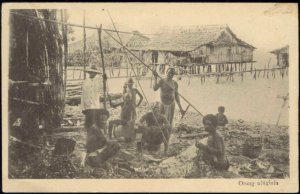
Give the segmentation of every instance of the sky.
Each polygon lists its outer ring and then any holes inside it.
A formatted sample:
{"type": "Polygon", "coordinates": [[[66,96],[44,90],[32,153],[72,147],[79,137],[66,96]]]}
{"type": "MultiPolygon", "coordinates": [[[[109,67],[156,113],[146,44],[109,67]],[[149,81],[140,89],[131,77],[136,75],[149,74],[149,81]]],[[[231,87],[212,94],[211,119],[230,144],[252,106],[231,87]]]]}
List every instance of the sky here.
{"type": "MultiPolygon", "coordinates": [[[[297,4],[254,3],[178,3],[104,3],[91,6],[85,5],[80,6],[75,9],[69,9],[68,12],[70,14],[69,23],[83,24],[83,10],[86,10],[86,25],[91,26],[99,26],[101,22],[104,28],[112,28],[111,22],[108,15],[108,10],[116,25],[117,29],[127,31],[137,30],[143,33],[154,33],[158,31],[161,26],[180,26],[203,25],[227,24],[237,37],[254,46],[260,51],[267,52],[288,45],[292,44],[297,40],[298,28],[297,4]]],[[[76,41],[82,39],[83,35],[81,28],[74,28],[76,41]]],[[[96,31],[93,30],[87,30],[87,37],[96,31]]]]}

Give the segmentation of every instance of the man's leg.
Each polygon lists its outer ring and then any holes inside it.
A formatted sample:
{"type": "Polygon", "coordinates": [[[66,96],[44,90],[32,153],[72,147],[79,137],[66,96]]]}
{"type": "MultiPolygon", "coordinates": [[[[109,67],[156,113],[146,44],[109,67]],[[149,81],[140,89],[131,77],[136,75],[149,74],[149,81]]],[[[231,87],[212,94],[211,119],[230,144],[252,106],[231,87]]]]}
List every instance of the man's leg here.
{"type": "Polygon", "coordinates": [[[96,123],[98,127],[102,130],[103,130],[105,136],[106,134],[107,136],[107,124],[108,116],[106,112],[108,110],[103,109],[99,109],[98,111],[97,109],[96,123]]]}
{"type": "Polygon", "coordinates": [[[175,103],[174,101],[171,105],[170,110],[170,123],[172,129],[173,126],[173,121],[175,109],[175,103]]]}
{"type": "Polygon", "coordinates": [[[120,149],[120,145],[118,143],[112,142],[107,142],[106,146],[105,147],[94,152],[88,157],[89,164],[93,167],[98,167],[102,165],[109,159],[114,156],[118,153],[120,149]]]}

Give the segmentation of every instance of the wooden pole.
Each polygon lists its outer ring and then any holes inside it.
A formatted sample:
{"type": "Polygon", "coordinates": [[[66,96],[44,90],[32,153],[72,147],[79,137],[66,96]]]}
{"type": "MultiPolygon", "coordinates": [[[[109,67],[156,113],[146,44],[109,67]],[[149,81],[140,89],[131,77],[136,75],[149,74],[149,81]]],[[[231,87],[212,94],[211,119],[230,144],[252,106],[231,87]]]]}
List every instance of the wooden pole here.
{"type": "MultiPolygon", "coordinates": [[[[63,25],[62,27],[63,31],[62,30],[63,35],[64,49],[64,68],[65,78],[64,82],[65,90],[66,91],[67,79],[67,75],[68,59],[68,36],[67,38],[68,27],[67,25],[63,25]]],[[[64,23],[67,23],[67,10],[63,10],[62,13],[64,23]]],[[[65,92],[64,96],[66,96],[66,92],[65,92]]],[[[63,98],[65,99],[65,97],[63,98]]]]}
{"type": "Polygon", "coordinates": [[[279,122],[282,112],[283,109],[285,105],[287,100],[288,100],[288,95],[290,94],[285,95],[287,96],[282,97],[283,101],[283,103],[281,107],[280,112],[277,119],[276,124],[276,129],[278,126],[279,122]]]}
{"type": "Polygon", "coordinates": [[[26,30],[26,66],[29,67],[29,37],[28,30],[26,30]]]}
{"type": "MultiPolygon", "coordinates": [[[[104,57],[103,54],[102,42],[101,38],[102,28],[102,24],[101,24],[99,29],[98,30],[99,45],[100,49],[102,64],[102,70],[104,76],[105,73],[104,57]]],[[[104,99],[103,106],[104,104],[104,109],[106,109],[106,79],[103,79],[103,88],[104,93],[103,95],[104,99]]]]}
{"type": "Polygon", "coordinates": [[[86,35],[85,20],[85,11],[84,9],[83,16],[83,27],[84,25],[83,30],[83,41],[84,45],[83,46],[83,62],[84,78],[85,81],[86,77],[86,35]]]}

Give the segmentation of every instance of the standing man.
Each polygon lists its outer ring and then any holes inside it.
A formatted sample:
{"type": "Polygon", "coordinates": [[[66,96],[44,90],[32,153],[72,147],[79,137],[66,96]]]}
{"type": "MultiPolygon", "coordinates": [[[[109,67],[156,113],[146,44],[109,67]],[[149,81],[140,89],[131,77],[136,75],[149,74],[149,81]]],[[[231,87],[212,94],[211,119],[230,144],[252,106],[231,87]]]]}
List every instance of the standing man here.
{"type": "Polygon", "coordinates": [[[103,87],[103,80],[101,79],[107,79],[106,74],[103,74],[102,77],[101,77],[97,75],[102,74],[101,71],[97,70],[96,66],[93,65],[85,71],[88,72],[89,76],[83,83],[82,86],[82,95],[81,99],[82,111],[85,115],[86,116],[85,125],[86,128],[90,128],[93,124],[96,124],[99,128],[103,129],[106,135],[107,131],[106,122],[109,116],[109,112],[105,109],[104,108],[103,102],[100,101],[100,97],[103,96],[104,92],[103,87]]]}
{"type": "Polygon", "coordinates": [[[173,67],[169,67],[166,73],[167,73],[167,78],[163,79],[158,82],[157,81],[158,74],[155,71],[153,74],[155,78],[155,81],[153,89],[156,91],[160,88],[161,104],[161,111],[164,115],[172,127],[175,108],[175,101],[176,101],[182,115],[183,113],[184,115],[184,110],[183,110],[180,102],[180,98],[178,92],[178,84],[173,78],[175,74],[175,70],[173,67]]]}

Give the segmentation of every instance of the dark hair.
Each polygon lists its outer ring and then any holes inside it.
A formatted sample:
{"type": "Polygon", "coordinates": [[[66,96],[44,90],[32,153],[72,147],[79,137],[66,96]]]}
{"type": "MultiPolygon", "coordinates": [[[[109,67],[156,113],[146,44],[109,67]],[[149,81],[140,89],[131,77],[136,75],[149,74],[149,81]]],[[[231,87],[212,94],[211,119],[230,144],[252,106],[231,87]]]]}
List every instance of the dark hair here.
{"type": "Polygon", "coordinates": [[[225,107],[223,106],[219,106],[218,109],[218,111],[223,113],[224,111],[225,113],[225,107]]]}
{"type": "Polygon", "coordinates": [[[128,83],[134,83],[133,79],[130,77],[127,82],[128,83]]]}
{"type": "Polygon", "coordinates": [[[166,72],[166,73],[171,72],[174,74],[176,73],[176,71],[174,67],[169,67],[166,72]]]}
{"type": "Polygon", "coordinates": [[[209,115],[205,115],[203,118],[203,123],[204,125],[204,120],[208,120],[211,121],[214,126],[217,126],[218,120],[217,122],[217,117],[216,116],[212,114],[207,114],[209,115]]]}

